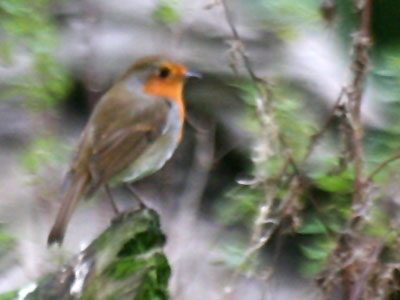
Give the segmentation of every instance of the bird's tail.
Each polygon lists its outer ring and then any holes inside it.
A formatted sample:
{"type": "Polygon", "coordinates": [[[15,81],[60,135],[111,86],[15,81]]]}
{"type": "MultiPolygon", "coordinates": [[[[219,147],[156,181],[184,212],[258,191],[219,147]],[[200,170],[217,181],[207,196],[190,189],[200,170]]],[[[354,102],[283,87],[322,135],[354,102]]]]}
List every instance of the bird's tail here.
{"type": "Polygon", "coordinates": [[[67,178],[68,181],[62,202],[62,204],[59,210],[54,224],[49,234],[48,239],[48,245],[55,243],[61,245],[63,241],[64,235],[69,221],[77,205],[89,182],[89,174],[76,174],[68,174],[72,177],[67,178]]]}

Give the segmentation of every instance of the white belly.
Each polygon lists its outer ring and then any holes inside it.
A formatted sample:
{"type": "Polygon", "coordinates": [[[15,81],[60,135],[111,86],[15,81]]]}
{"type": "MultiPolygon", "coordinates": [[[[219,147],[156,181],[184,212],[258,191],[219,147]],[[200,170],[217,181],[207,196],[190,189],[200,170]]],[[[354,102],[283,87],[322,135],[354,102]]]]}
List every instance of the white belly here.
{"type": "Polygon", "coordinates": [[[166,161],[170,159],[178,144],[182,127],[182,123],[179,121],[178,108],[176,104],[172,102],[166,125],[163,132],[143,154],[136,159],[134,163],[132,163],[129,169],[123,174],[123,182],[132,182],[151,174],[162,168],[166,161]]]}

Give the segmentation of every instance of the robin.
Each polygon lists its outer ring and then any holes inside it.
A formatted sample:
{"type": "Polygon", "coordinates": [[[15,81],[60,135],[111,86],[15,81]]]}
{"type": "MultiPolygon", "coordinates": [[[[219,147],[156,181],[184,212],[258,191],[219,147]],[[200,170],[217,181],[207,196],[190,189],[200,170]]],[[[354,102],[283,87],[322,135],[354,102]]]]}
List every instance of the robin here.
{"type": "Polygon", "coordinates": [[[184,65],[176,63],[162,57],[148,57],[140,60],[130,66],[127,70],[98,102],[81,136],[78,148],[64,182],[65,190],[59,211],[48,238],[48,245],[55,243],[61,244],[69,221],[79,201],[83,195],[90,195],[103,186],[110,196],[108,183],[115,181],[120,182],[134,182],[159,170],[172,155],[181,139],[185,117],[185,108],[183,96],[183,88],[186,77],[195,75],[189,72],[184,65]]]}

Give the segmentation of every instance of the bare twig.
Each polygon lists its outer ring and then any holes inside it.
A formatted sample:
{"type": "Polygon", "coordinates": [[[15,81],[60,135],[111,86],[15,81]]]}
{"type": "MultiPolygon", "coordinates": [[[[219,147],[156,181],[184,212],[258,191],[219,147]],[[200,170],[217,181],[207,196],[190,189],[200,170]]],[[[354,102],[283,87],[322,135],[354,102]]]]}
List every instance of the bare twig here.
{"type": "Polygon", "coordinates": [[[343,86],[329,114],[324,123],[318,131],[312,135],[310,141],[303,159],[303,164],[307,161],[313,151],[314,151],[315,147],[320,139],[326,132],[334,118],[336,114],[338,108],[340,107],[343,96],[346,94],[346,88],[344,87],[343,86]]]}
{"type": "Polygon", "coordinates": [[[232,15],[228,6],[226,3],[226,0],[221,0],[221,3],[224,9],[226,19],[236,43],[236,45],[235,49],[240,53],[244,63],[246,69],[250,76],[252,80],[256,83],[261,81],[261,79],[257,77],[252,68],[250,60],[246,52],[245,47],[236,28],[234,24],[232,15]]]}
{"type": "Polygon", "coordinates": [[[371,9],[371,0],[357,0],[358,7],[360,7],[361,13],[361,18],[360,31],[354,36],[353,45],[353,60],[351,68],[352,68],[354,76],[349,95],[349,106],[353,124],[352,139],[352,143],[354,154],[354,171],[355,179],[354,188],[353,203],[358,203],[362,201],[363,193],[363,153],[362,144],[363,130],[361,118],[362,91],[364,82],[367,75],[367,70],[369,59],[368,53],[371,43],[370,29],[371,9]]]}
{"type": "MultiPolygon", "coordinates": [[[[244,64],[245,68],[251,79],[252,83],[258,92],[259,93],[259,97],[256,102],[257,107],[256,111],[261,124],[262,128],[273,128],[269,132],[273,131],[277,137],[277,127],[271,117],[270,109],[269,105],[271,97],[271,92],[268,85],[267,81],[264,79],[262,79],[256,75],[251,64],[249,57],[246,52],[245,44],[243,43],[238,31],[235,26],[231,12],[225,0],[221,0],[227,22],[231,30],[233,38],[235,43],[233,48],[234,52],[239,54],[244,64]]],[[[270,139],[267,133],[266,139],[270,139]]],[[[234,70],[238,68],[235,65],[234,70]]],[[[234,61],[234,66],[236,63],[234,61]]]]}
{"type": "MultiPolygon", "coordinates": [[[[260,98],[257,104],[257,113],[262,126],[264,128],[272,127],[275,134],[278,138],[280,143],[283,147],[285,152],[291,153],[290,149],[283,135],[275,124],[273,120],[266,121],[268,115],[270,116],[269,105],[271,98],[271,91],[268,84],[267,80],[258,77],[254,71],[252,66],[244,44],[233,21],[233,17],[227,4],[226,5],[226,0],[221,0],[227,22],[230,28],[235,41],[235,45],[234,49],[239,53],[243,61],[245,68],[249,75],[251,79],[253,84],[257,90],[260,96],[260,98]]],[[[300,171],[290,153],[290,162],[294,168],[298,171],[300,171]]],[[[273,117],[268,117],[270,119],[273,117]]]]}
{"type": "MultiPolygon", "coordinates": [[[[279,151],[284,159],[284,162],[278,175],[272,182],[270,177],[265,178],[263,174],[264,170],[260,170],[261,174],[256,175],[256,179],[252,186],[254,187],[258,186],[265,190],[265,198],[258,210],[258,214],[255,218],[251,232],[251,241],[249,247],[245,253],[243,261],[233,274],[230,282],[225,288],[225,295],[232,293],[234,290],[235,282],[243,269],[256,259],[258,251],[269,242],[271,236],[282,222],[283,218],[287,217],[286,211],[291,211],[291,207],[295,207],[291,203],[297,200],[298,196],[301,192],[302,187],[300,183],[300,170],[292,156],[292,152],[279,127],[276,125],[271,105],[271,91],[267,80],[258,77],[254,71],[252,66],[244,44],[235,26],[231,12],[225,0],[221,0],[227,22],[231,30],[234,41],[232,48],[232,57],[233,71],[237,73],[237,69],[238,58],[241,59],[254,87],[257,91],[258,95],[256,99],[256,113],[261,126],[262,134],[260,141],[262,143],[263,155],[261,160],[265,162],[279,151]],[[288,179],[289,189],[288,196],[279,203],[276,202],[279,198],[277,194],[283,182],[287,180],[285,175],[288,173],[289,165],[294,169],[294,175],[288,179]]],[[[259,160],[257,160],[259,165],[263,165],[259,160]]]]}
{"type": "Polygon", "coordinates": [[[371,270],[376,266],[379,256],[382,250],[384,245],[384,241],[379,241],[372,251],[371,255],[370,256],[369,263],[365,268],[361,275],[359,280],[354,284],[351,291],[350,292],[350,300],[355,300],[360,299],[360,294],[364,289],[365,291],[365,285],[367,278],[370,274],[371,270]]]}
{"type": "MultiPolygon", "coordinates": [[[[363,164],[363,150],[362,146],[363,130],[361,115],[362,95],[364,82],[367,75],[367,70],[369,59],[368,52],[371,44],[370,29],[371,7],[371,0],[355,0],[358,8],[360,9],[361,20],[359,32],[353,37],[353,59],[351,67],[353,74],[353,78],[348,95],[348,105],[352,123],[351,140],[353,149],[354,177],[354,191],[352,203],[352,212],[350,226],[352,230],[357,229],[360,223],[358,211],[364,197],[363,164]]],[[[343,296],[345,300],[349,299],[356,300],[353,296],[353,291],[357,283],[359,275],[357,271],[357,264],[351,264],[343,267],[343,284],[344,292],[343,296]]],[[[351,250],[343,248],[344,253],[347,253],[351,250]]]]}
{"type": "MultiPolygon", "coordinates": [[[[262,128],[265,132],[263,134],[266,142],[268,140],[266,148],[271,149],[271,135],[280,145],[284,154],[286,161],[284,168],[286,173],[287,168],[286,163],[289,163],[295,171],[296,176],[300,176],[301,172],[292,156],[291,150],[280,129],[275,123],[270,105],[271,97],[271,91],[266,80],[258,77],[254,71],[244,45],[234,23],[231,12],[225,0],[221,0],[227,22],[231,30],[236,45],[235,50],[240,56],[255,88],[257,89],[259,96],[256,100],[257,108],[256,112],[262,128]]],[[[270,195],[274,195],[275,194],[269,190],[270,195]]],[[[260,216],[267,217],[262,212],[260,216]]],[[[286,174],[282,174],[280,180],[286,174]]],[[[291,178],[292,181],[295,178],[291,178]]],[[[260,208],[262,210],[264,206],[260,208]]]]}
{"type": "MultiPolygon", "coordinates": [[[[236,269],[231,278],[229,283],[224,288],[225,295],[230,294],[234,291],[235,284],[242,270],[254,261],[259,250],[268,243],[272,235],[277,229],[286,215],[282,214],[275,216],[271,216],[272,211],[274,206],[276,206],[277,196],[279,185],[275,183],[272,183],[264,188],[269,191],[265,194],[265,199],[258,211],[258,213],[253,224],[250,247],[246,251],[244,255],[243,260],[239,266],[236,269]],[[266,231],[265,228],[268,224],[268,228],[266,231]]],[[[286,209],[290,204],[295,196],[296,198],[301,189],[295,187],[299,187],[299,181],[293,179],[290,184],[294,187],[289,194],[280,204],[282,211],[286,209]]],[[[290,163],[289,159],[286,160],[279,172],[278,176],[280,179],[284,176],[290,163]]],[[[268,274],[273,275],[273,270],[269,270],[268,274]]]]}
{"type": "MultiPolygon", "coordinates": [[[[362,145],[363,133],[363,127],[361,117],[361,109],[364,83],[368,73],[369,54],[368,52],[371,45],[370,27],[371,13],[371,0],[354,0],[360,12],[360,30],[353,36],[351,69],[353,76],[352,81],[346,89],[341,91],[338,99],[342,98],[344,92],[347,97],[347,104],[345,107],[350,116],[347,120],[350,121],[351,130],[343,132],[349,138],[352,149],[351,158],[354,166],[354,190],[351,209],[352,213],[345,231],[338,236],[338,243],[336,249],[331,253],[330,261],[337,263],[337,268],[333,273],[326,270],[328,274],[323,277],[321,286],[328,290],[341,282],[343,294],[343,300],[356,300],[362,298],[361,291],[369,277],[373,266],[369,265],[365,266],[365,263],[357,258],[354,248],[356,247],[360,248],[365,247],[365,243],[355,233],[367,213],[364,211],[368,209],[368,202],[363,172],[364,165],[363,160],[363,149],[362,145]]],[[[370,179],[389,163],[397,158],[397,157],[383,163],[375,169],[367,179],[370,179]]],[[[376,249],[372,257],[376,260],[383,244],[376,249]]],[[[345,160],[349,161],[350,157],[346,157],[345,160]]],[[[310,148],[314,147],[312,142],[310,148]]],[[[321,132],[324,132],[324,126],[321,132]]]]}
{"type": "Polygon", "coordinates": [[[399,159],[400,159],[400,153],[398,153],[394,155],[380,163],[367,177],[365,181],[368,182],[372,181],[372,180],[377,174],[391,163],[399,159]]]}

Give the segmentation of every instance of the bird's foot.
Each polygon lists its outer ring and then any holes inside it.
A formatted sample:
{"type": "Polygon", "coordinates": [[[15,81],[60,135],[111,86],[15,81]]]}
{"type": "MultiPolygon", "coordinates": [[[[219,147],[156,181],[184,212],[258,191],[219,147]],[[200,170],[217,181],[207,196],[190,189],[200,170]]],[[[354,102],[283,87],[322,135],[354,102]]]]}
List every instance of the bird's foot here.
{"type": "Polygon", "coordinates": [[[125,186],[134,197],[137,200],[138,204],[138,209],[136,210],[142,210],[147,208],[143,200],[143,198],[137,191],[133,186],[128,183],[125,186]]]}

